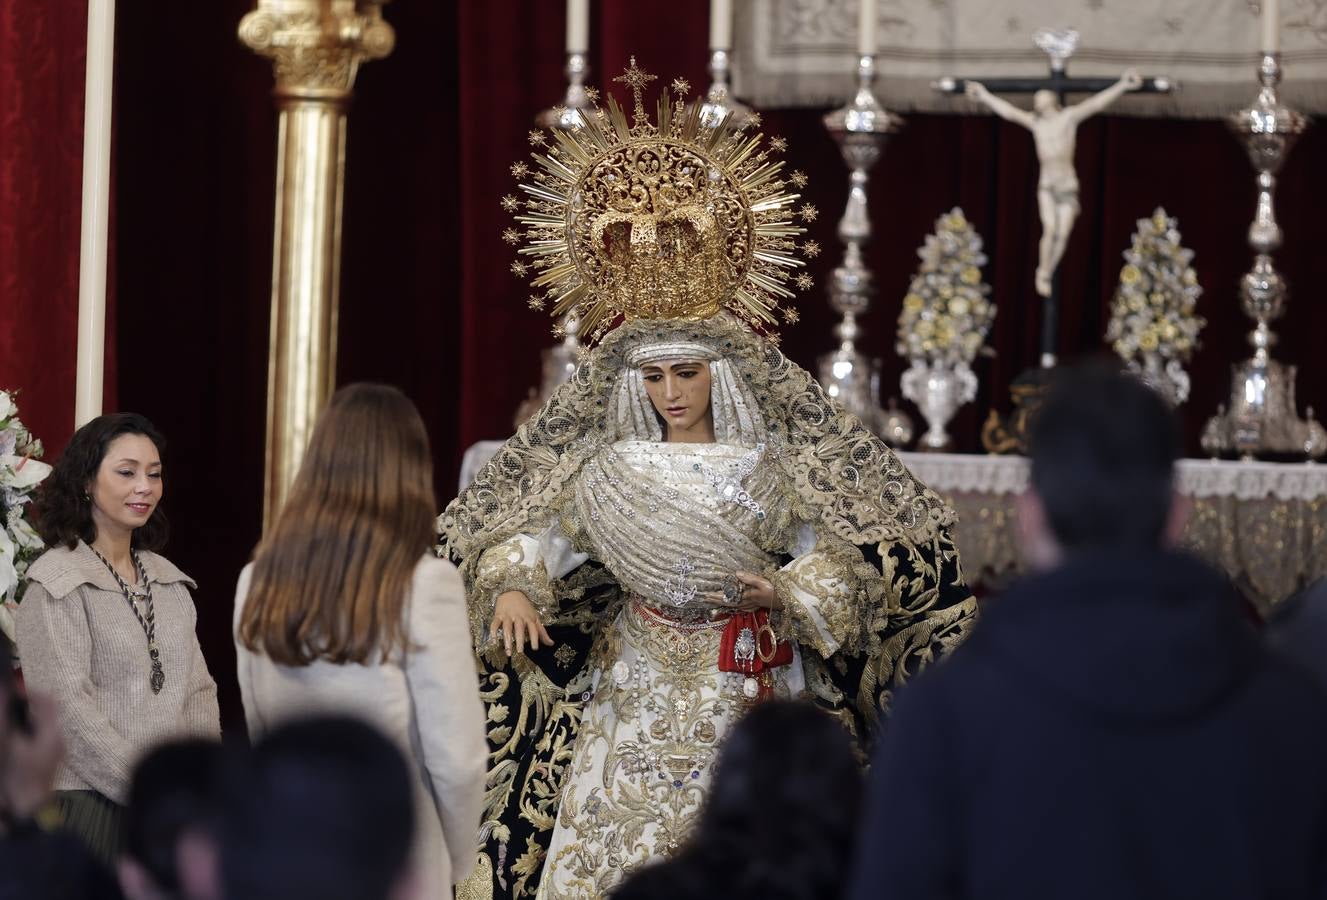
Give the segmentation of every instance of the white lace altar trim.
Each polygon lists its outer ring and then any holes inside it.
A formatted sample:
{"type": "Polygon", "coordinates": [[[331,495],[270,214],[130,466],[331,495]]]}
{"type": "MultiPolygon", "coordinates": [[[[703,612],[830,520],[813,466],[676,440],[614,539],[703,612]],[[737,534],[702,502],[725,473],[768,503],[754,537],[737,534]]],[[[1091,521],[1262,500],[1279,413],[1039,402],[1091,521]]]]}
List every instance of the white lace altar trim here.
{"type": "MultiPolygon", "coordinates": [[[[1178,487],[1181,494],[1196,498],[1229,497],[1240,500],[1271,498],[1282,500],[1312,500],[1327,496],[1327,465],[1303,463],[1270,463],[1185,459],[1178,462],[1178,487]]],[[[1029,463],[1025,457],[956,454],[900,453],[900,457],[916,477],[933,490],[945,493],[1017,494],[1023,491],[1028,483],[1029,463]]]]}

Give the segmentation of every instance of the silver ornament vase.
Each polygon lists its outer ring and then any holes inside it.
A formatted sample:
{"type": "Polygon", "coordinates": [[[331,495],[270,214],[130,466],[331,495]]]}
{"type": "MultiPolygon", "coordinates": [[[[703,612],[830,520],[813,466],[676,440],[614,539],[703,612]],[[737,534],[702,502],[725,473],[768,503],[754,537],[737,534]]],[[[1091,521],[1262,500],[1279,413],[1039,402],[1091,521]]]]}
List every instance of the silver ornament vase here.
{"type": "Polygon", "coordinates": [[[1130,367],[1141,380],[1155,391],[1174,409],[1187,400],[1190,390],[1190,380],[1181,363],[1175,359],[1166,360],[1160,354],[1153,352],[1144,352],[1142,362],[1131,362],[1130,367]]]}
{"type": "Polygon", "coordinates": [[[919,442],[918,450],[939,451],[949,448],[950,438],[945,428],[960,406],[976,398],[977,378],[965,361],[952,365],[913,359],[909,369],[904,372],[900,380],[902,395],[916,405],[928,424],[928,429],[919,442]]]}

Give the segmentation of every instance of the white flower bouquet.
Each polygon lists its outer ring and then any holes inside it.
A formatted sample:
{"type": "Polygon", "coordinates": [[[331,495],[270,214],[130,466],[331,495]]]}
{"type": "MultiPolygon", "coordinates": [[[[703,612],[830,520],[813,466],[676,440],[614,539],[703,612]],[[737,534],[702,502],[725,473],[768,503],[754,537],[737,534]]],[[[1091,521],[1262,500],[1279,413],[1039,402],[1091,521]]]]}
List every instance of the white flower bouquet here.
{"type": "Polygon", "coordinates": [[[1195,312],[1195,305],[1202,292],[1192,265],[1193,251],[1183,247],[1177,221],[1158,206],[1150,219],[1139,219],[1130,249],[1126,250],[1105,339],[1132,370],[1163,393],[1173,403],[1182,403],[1188,396],[1189,380],[1181,365],[1192,356],[1205,320],[1195,312]]]}
{"type": "Polygon", "coordinates": [[[898,326],[897,353],[910,361],[948,365],[971,364],[981,348],[995,316],[995,307],[988,298],[990,287],[982,281],[981,267],[988,261],[982,250],[982,241],[959,207],[937,219],[935,233],[928,236],[918,252],[921,264],[903,300],[898,326]]]}
{"type": "Polygon", "coordinates": [[[13,612],[21,600],[25,585],[24,576],[29,565],[45,548],[29,517],[29,506],[32,492],[50,473],[51,467],[39,460],[43,453],[42,443],[33,437],[19,419],[17,407],[10,392],[0,391],[0,523],[4,526],[0,530],[0,629],[12,642],[14,638],[13,612]]]}

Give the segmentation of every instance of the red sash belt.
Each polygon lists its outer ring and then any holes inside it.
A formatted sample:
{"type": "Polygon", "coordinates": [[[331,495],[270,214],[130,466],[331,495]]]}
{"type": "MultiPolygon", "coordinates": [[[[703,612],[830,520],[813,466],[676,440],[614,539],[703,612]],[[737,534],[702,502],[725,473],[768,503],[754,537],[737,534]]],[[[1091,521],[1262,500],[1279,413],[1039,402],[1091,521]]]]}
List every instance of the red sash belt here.
{"type": "Polygon", "coordinates": [[[769,611],[762,608],[752,612],[737,612],[733,614],[726,627],[721,639],[718,667],[720,671],[737,672],[752,676],[758,675],[768,670],[790,664],[793,659],[792,642],[780,642],[769,623],[769,611]]]}

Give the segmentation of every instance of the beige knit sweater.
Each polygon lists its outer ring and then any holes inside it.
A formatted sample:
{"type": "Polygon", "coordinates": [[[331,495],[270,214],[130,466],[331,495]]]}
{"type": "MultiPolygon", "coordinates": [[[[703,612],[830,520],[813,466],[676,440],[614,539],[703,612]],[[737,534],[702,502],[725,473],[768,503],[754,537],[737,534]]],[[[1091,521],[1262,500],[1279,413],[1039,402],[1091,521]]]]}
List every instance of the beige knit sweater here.
{"type": "Polygon", "coordinates": [[[71,550],[61,546],[47,551],[32,564],[26,575],[31,582],[16,615],[18,645],[25,682],[32,689],[52,694],[58,700],[68,756],[55,784],[57,790],[94,789],[117,803],[125,803],[132,768],[143,754],[162,741],[184,736],[220,737],[216,685],[209,673],[195,632],[196,614],[189,590],[197,585],[165,558],[147,551],[140,554],[152,592],[156,633],[165,680],[161,692],[153,695],[150,685],[151,666],[144,631],[110,572],[85,542],[71,550]]]}

